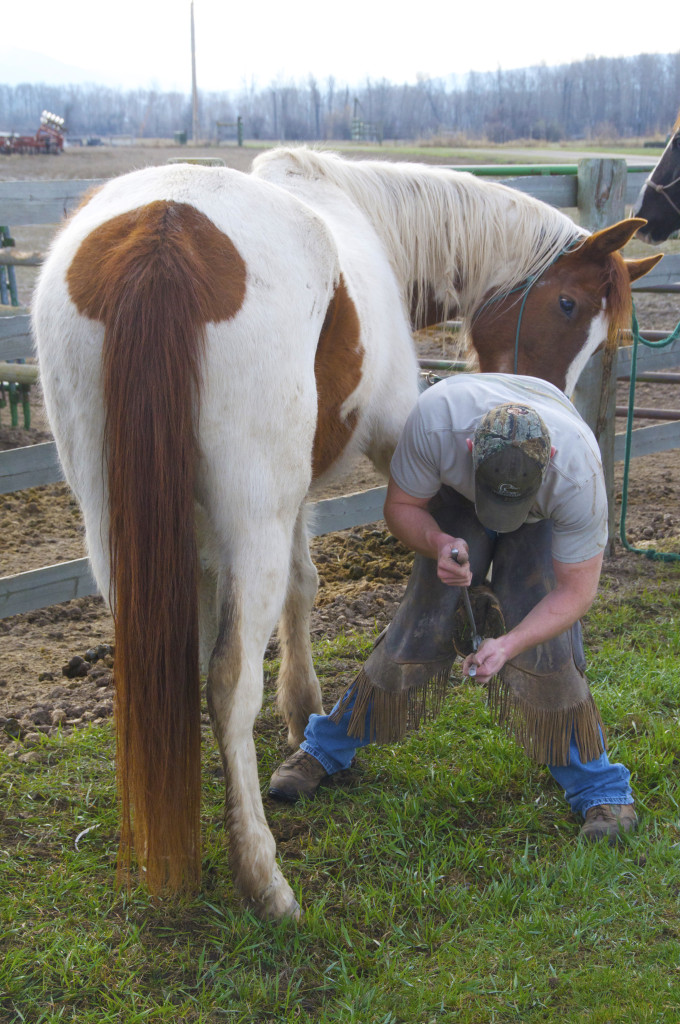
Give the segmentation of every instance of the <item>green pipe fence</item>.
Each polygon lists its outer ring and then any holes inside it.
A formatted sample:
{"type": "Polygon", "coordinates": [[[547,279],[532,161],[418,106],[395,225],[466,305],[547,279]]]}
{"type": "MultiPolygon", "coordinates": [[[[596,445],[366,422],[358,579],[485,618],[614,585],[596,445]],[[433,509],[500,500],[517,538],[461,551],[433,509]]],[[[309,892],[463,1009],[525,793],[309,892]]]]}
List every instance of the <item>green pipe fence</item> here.
{"type": "MultiPolygon", "coordinates": [[[[477,176],[500,177],[514,177],[560,175],[578,175],[578,164],[540,164],[522,165],[518,164],[506,165],[491,165],[449,165],[449,170],[460,171],[466,171],[477,176]]],[[[640,165],[627,165],[627,173],[650,173],[656,167],[655,163],[640,165]]]]}

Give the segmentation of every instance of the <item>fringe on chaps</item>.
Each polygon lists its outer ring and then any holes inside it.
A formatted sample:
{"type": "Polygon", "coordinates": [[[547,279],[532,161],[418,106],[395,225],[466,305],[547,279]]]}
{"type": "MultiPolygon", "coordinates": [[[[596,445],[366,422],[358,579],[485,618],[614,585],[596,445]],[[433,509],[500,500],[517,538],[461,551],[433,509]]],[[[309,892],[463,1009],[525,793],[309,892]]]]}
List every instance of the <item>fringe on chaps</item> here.
{"type": "MultiPolygon", "coordinates": [[[[462,604],[460,588],[446,587],[436,576],[436,563],[417,554],[406,593],[389,628],[381,635],[361,671],[343,695],[331,716],[336,722],[352,707],[347,734],[363,738],[368,716],[370,741],[392,744],[439,713],[450,686],[450,676],[456,656],[470,653],[470,632],[462,604]]],[[[570,737],[574,736],[582,762],[588,762],[601,755],[604,749],[602,721],[586,680],[580,623],[576,623],[570,630],[508,662],[488,686],[488,701],[497,722],[514,738],[533,761],[554,766],[569,764],[570,737]]],[[[484,637],[497,636],[514,627],[555,586],[550,549],[552,525],[548,520],[525,525],[513,533],[490,537],[476,518],[472,504],[449,488],[443,488],[429,506],[442,530],[467,540],[474,581],[469,593],[478,630],[484,637]],[[483,584],[491,568],[491,588],[483,584]]]]}

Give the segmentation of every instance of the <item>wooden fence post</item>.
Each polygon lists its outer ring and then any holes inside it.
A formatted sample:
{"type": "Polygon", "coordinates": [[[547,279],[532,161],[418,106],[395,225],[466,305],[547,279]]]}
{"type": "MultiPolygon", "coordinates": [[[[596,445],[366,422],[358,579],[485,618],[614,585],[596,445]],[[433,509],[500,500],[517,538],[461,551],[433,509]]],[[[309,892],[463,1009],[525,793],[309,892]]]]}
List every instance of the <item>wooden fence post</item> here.
{"type": "Polygon", "coordinates": [[[613,365],[607,379],[603,379],[604,373],[604,349],[594,354],[588,364],[588,372],[582,374],[577,382],[572,397],[572,401],[586,422],[595,433],[600,426],[598,441],[602,461],[608,505],[608,539],[607,554],[611,554],[616,533],[616,508],[614,478],[615,452],[615,416],[617,369],[617,353],[613,352],[613,365]],[[606,391],[606,414],[602,423],[598,424],[600,418],[603,387],[606,391]]]}
{"type": "MultiPolygon", "coordinates": [[[[577,201],[581,226],[591,231],[597,231],[624,218],[627,181],[627,164],[624,158],[589,158],[578,161],[577,186],[577,201]]],[[[614,479],[614,446],[616,391],[616,377],[615,364],[605,372],[604,360],[600,360],[597,381],[583,382],[589,393],[587,403],[589,413],[585,417],[592,429],[599,430],[598,442],[600,446],[609,508],[609,552],[611,552],[616,531],[614,479]]],[[[616,363],[616,352],[610,354],[616,363]]]]}
{"type": "Polygon", "coordinates": [[[587,158],[579,161],[577,176],[578,187],[577,196],[580,224],[590,231],[596,231],[625,218],[625,201],[627,177],[627,166],[624,158],[602,159],[587,158]]]}

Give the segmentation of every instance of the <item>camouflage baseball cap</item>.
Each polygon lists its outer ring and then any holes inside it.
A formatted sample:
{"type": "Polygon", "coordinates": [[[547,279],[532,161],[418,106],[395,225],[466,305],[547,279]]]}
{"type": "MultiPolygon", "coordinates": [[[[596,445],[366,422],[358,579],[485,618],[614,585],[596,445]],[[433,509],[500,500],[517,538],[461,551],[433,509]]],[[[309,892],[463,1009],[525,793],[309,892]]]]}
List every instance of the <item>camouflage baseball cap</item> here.
{"type": "Polygon", "coordinates": [[[489,529],[502,533],[514,531],[525,522],[535,498],[550,460],[551,440],[544,422],[533,408],[517,403],[506,403],[493,408],[485,414],[475,432],[473,446],[473,458],[475,473],[475,504],[477,514],[482,524],[489,529]]]}

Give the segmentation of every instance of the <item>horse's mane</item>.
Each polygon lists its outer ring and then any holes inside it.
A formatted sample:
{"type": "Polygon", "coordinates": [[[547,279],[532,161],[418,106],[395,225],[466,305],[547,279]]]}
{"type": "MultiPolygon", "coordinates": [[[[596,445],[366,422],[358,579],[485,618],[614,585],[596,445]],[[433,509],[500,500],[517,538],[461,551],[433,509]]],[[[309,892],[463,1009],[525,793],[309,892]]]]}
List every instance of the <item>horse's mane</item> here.
{"type": "Polygon", "coordinates": [[[389,260],[402,287],[406,309],[413,309],[414,297],[421,311],[433,289],[446,315],[471,316],[484,300],[509,292],[545,270],[565,250],[579,243],[586,234],[561,212],[506,186],[480,180],[471,174],[417,164],[376,161],[348,161],[334,153],[301,147],[274,150],[255,159],[254,169],[282,160],[288,173],[313,180],[325,179],[343,191],[364,211],[384,243],[389,260]]]}

